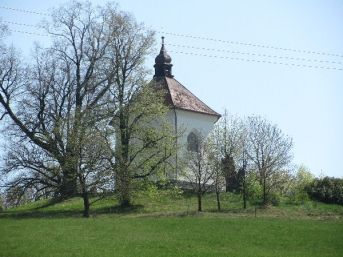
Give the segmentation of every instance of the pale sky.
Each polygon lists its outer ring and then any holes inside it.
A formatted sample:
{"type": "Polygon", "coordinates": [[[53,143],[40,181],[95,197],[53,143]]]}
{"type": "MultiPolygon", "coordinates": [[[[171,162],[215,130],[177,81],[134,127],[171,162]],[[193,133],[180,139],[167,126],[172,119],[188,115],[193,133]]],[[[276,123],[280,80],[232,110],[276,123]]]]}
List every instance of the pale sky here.
{"type": "MultiPolygon", "coordinates": [[[[343,169],[341,165],[343,148],[343,0],[317,0],[299,1],[295,0],[253,1],[231,1],[223,0],[201,1],[189,0],[185,1],[121,0],[118,2],[122,10],[131,12],[138,21],[157,31],[164,31],[166,47],[173,60],[173,72],[175,78],[216,111],[222,113],[225,107],[230,113],[236,114],[242,117],[253,114],[260,115],[275,123],[294,140],[294,164],[304,164],[316,175],[322,173],[330,176],[343,177],[343,169]],[[221,40],[225,42],[171,35],[173,33],[221,40]],[[225,57],[226,59],[192,55],[184,53],[195,53],[203,55],[225,57]],[[319,66],[324,68],[312,68],[307,66],[319,66]],[[281,49],[294,49],[300,51],[286,50],[281,49]],[[204,50],[210,48],[216,51],[204,50]],[[265,63],[274,62],[283,64],[265,63]]],[[[50,8],[67,1],[28,0],[24,1],[14,0],[0,0],[0,7],[17,8],[31,11],[48,13],[50,8]]],[[[35,25],[46,16],[0,8],[0,17],[5,21],[35,25]]],[[[22,50],[23,54],[29,57],[34,41],[47,42],[47,38],[42,36],[13,32],[7,40],[22,50]]],[[[44,33],[36,28],[10,24],[9,29],[37,33],[44,33]]],[[[156,33],[156,55],[158,52],[161,33],[156,33]]],[[[153,68],[153,58],[150,58],[147,66],[153,68]]],[[[107,1],[90,1],[101,4],[107,1]]]]}

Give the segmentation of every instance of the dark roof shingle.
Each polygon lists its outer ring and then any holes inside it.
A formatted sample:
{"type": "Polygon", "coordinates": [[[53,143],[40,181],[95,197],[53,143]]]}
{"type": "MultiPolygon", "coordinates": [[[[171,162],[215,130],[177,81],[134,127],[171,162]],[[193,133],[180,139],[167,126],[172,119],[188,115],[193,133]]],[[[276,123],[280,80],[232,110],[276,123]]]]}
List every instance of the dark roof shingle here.
{"type": "Polygon", "coordinates": [[[167,76],[160,77],[155,77],[152,82],[156,88],[160,88],[166,90],[165,100],[167,104],[178,109],[206,114],[216,116],[219,118],[221,115],[213,110],[198,98],[179,82],[175,79],[167,76]]]}

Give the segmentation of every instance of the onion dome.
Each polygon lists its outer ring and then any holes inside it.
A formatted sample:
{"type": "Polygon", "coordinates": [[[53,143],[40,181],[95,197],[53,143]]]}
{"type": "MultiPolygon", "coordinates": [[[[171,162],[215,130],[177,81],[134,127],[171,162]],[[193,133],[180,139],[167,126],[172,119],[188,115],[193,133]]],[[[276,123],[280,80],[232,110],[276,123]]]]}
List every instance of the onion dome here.
{"type": "Polygon", "coordinates": [[[160,52],[157,56],[156,55],[154,69],[155,67],[155,73],[154,77],[160,77],[162,76],[173,77],[171,70],[173,65],[171,63],[172,60],[170,56],[167,52],[164,45],[164,37],[162,37],[162,45],[160,51],[160,52]]]}

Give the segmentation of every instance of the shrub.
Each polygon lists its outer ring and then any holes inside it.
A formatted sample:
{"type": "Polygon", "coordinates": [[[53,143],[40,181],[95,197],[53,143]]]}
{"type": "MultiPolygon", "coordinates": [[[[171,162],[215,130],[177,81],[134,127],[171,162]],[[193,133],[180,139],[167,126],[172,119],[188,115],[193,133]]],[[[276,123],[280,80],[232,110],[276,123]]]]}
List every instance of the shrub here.
{"type": "Polygon", "coordinates": [[[309,195],[312,199],[320,201],[326,203],[331,203],[342,204],[343,206],[343,179],[329,177],[325,177],[321,179],[315,179],[311,184],[306,187],[306,190],[309,195]]]}
{"type": "Polygon", "coordinates": [[[300,203],[304,204],[303,203],[309,200],[309,196],[306,188],[313,182],[315,178],[313,174],[309,171],[309,169],[302,165],[298,168],[298,171],[290,182],[288,187],[285,193],[286,200],[290,203],[295,203],[299,204],[300,203]]]}
{"type": "Polygon", "coordinates": [[[183,190],[180,188],[176,186],[174,186],[170,187],[170,188],[166,190],[166,194],[170,196],[173,199],[181,199],[183,194],[183,190]]]}
{"type": "Polygon", "coordinates": [[[260,205],[262,202],[262,186],[257,182],[259,181],[249,178],[248,185],[248,187],[247,194],[249,202],[254,205],[260,205]]]}
{"type": "Polygon", "coordinates": [[[279,206],[281,201],[281,198],[279,194],[275,192],[271,193],[270,193],[268,197],[268,203],[270,203],[274,206],[279,206]]]}

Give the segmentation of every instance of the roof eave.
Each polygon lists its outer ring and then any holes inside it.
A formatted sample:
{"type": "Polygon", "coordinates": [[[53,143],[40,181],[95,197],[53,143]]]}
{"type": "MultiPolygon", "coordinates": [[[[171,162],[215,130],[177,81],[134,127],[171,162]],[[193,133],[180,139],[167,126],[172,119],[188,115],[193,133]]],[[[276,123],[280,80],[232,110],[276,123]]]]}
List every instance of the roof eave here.
{"type": "Polygon", "coordinates": [[[192,112],[200,114],[205,114],[211,116],[216,116],[218,119],[221,118],[222,115],[218,113],[211,113],[205,112],[194,110],[189,109],[175,106],[173,106],[173,108],[179,110],[192,112]]]}

